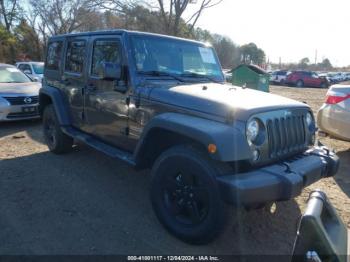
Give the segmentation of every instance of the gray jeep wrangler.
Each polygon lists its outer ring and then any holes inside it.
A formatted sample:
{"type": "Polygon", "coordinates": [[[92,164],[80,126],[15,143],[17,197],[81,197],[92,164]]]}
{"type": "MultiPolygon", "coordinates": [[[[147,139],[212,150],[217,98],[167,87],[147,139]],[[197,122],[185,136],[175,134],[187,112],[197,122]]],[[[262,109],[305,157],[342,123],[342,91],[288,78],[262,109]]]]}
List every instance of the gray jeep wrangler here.
{"type": "Polygon", "coordinates": [[[54,36],[49,40],[44,73],[43,87],[40,91],[39,110],[42,115],[44,137],[51,152],[60,154],[71,150],[75,141],[81,141],[114,158],[120,159],[138,168],[152,168],[151,199],[155,213],[167,230],[182,240],[197,244],[210,242],[224,227],[227,208],[225,203],[250,208],[277,201],[289,200],[299,195],[303,188],[325,177],[334,176],[338,167],[338,157],[326,148],[315,146],[315,121],[311,110],[306,104],[278,96],[226,84],[219,61],[213,48],[203,43],[166,36],[120,30],[54,36]]]}

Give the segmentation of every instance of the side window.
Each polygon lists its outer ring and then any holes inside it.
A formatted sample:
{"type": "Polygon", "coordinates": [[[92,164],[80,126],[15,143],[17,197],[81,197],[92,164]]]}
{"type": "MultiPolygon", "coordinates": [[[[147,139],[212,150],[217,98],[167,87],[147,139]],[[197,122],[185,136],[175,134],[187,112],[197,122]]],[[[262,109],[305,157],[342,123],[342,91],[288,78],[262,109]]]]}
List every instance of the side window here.
{"type": "Polygon", "coordinates": [[[19,64],[19,68],[22,72],[26,72],[25,71],[29,73],[29,71],[31,75],[32,73],[32,71],[30,65],[26,64],[21,64],[20,66],[19,64]]]}
{"type": "Polygon", "coordinates": [[[25,69],[25,65],[24,64],[20,64],[18,67],[18,69],[20,69],[22,71],[26,70],[25,69]]]}
{"type": "Polygon", "coordinates": [[[76,73],[82,73],[83,71],[84,62],[85,56],[85,41],[70,41],[72,42],[68,42],[66,58],[65,67],[65,71],[76,73]]]}
{"type": "Polygon", "coordinates": [[[30,65],[26,64],[24,70],[28,71],[28,73],[29,71],[31,75],[32,74],[32,70],[30,65]]]}
{"type": "Polygon", "coordinates": [[[52,70],[59,70],[59,68],[61,61],[61,57],[63,44],[62,41],[56,41],[58,42],[53,42],[49,43],[48,48],[46,62],[46,68],[52,70]]]}
{"type": "Polygon", "coordinates": [[[105,62],[115,63],[116,64],[121,63],[121,57],[120,46],[119,41],[115,40],[98,40],[94,42],[93,49],[92,61],[91,70],[91,75],[98,75],[101,64],[105,62]]]}

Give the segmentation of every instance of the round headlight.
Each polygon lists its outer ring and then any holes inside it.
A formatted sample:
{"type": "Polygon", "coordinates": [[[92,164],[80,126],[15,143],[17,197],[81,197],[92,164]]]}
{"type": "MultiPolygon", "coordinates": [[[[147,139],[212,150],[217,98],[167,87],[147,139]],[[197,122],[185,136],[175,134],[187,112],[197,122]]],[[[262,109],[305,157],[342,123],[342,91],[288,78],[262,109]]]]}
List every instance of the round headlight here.
{"type": "Polygon", "coordinates": [[[313,118],[311,114],[312,113],[307,113],[306,116],[306,122],[309,128],[311,125],[313,125],[313,118]]]}
{"type": "Polygon", "coordinates": [[[253,119],[254,120],[249,121],[247,125],[246,134],[248,141],[248,142],[253,143],[257,137],[259,133],[259,124],[257,120],[253,119]]]}

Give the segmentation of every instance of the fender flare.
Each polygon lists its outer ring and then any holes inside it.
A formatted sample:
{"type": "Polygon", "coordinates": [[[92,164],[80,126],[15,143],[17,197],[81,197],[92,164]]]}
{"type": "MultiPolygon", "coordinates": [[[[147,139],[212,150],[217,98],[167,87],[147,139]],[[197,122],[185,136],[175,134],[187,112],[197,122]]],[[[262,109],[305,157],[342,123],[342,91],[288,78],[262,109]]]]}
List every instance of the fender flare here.
{"type": "Polygon", "coordinates": [[[71,125],[71,119],[68,111],[67,110],[68,106],[67,106],[63,95],[59,89],[50,86],[46,86],[42,88],[41,87],[39,94],[39,109],[40,113],[42,113],[45,105],[44,100],[45,102],[45,96],[50,98],[54,107],[57,117],[59,122],[61,126],[71,125]]]}
{"type": "Polygon", "coordinates": [[[222,123],[211,120],[188,115],[185,115],[177,113],[164,113],[154,117],[145,127],[142,133],[134,153],[135,160],[140,158],[148,136],[154,129],[162,129],[176,133],[198,142],[207,148],[209,144],[215,144],[217,147],[217,152],[214,154],[209,154],[213,159],[225,162],[235,161],[249,159],[251,156],[251,151],[244,134],[239,128],[245,126],[240,122],[239,127],[222,123]]]}

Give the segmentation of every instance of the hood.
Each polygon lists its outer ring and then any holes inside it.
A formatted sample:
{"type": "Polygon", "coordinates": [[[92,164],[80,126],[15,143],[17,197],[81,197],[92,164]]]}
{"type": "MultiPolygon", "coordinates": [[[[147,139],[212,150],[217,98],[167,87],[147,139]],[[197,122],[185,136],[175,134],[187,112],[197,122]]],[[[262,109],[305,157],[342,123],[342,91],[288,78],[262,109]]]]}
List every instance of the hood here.
{"type": "Polygon", "coordinates": [[[29,82],[27,83],[0,83],[0,95],[37,95],[39,94],[39,90],[41,87],[41,83],[37,82],[29,82]]]}
{"type": "Polygon", "coordinates": [[[150,93],[150,99],[160,102],[170,104],[184,108],[222,117],[227,117],[233,113],[233,118],[240,120],[245,120],[255,113],[258,113],[286,108],[309,108],[306,104],[290,99],[276,95],[246,88],[246,89],[236,86],[225,84],[207,83],[205,84],[196,84],[184,85],[162,88],[154,88],[150,93]]]}

